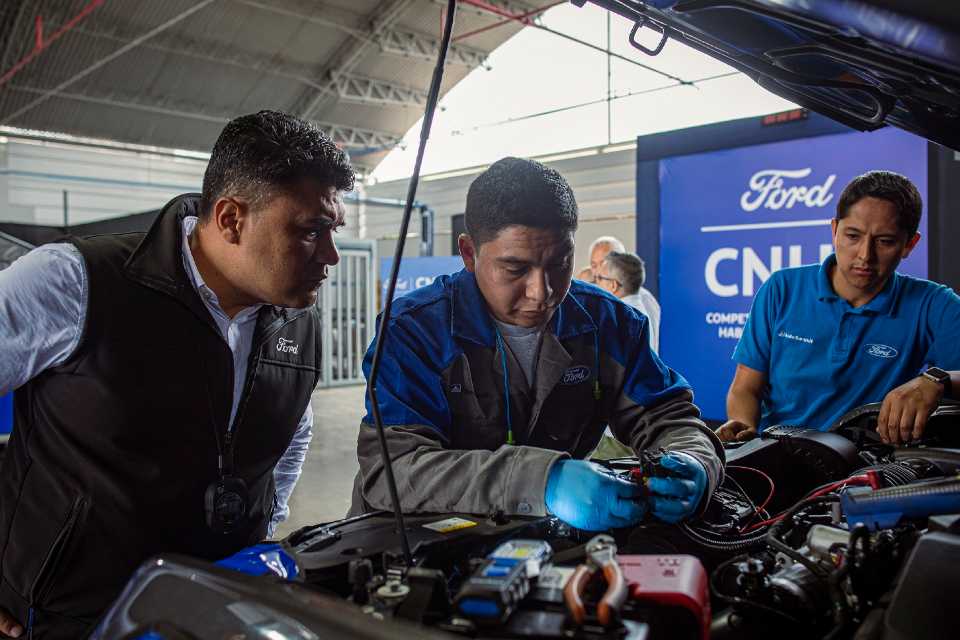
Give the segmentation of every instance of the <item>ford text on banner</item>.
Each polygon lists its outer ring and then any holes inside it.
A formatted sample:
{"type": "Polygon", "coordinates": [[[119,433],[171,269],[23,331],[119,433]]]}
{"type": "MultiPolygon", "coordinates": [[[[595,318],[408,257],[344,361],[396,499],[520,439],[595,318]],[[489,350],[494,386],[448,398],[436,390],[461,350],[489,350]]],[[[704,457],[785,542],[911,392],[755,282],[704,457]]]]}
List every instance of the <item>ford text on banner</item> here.
{"type": "Polygon", "coordinates": [[[927,142],[898,130],[883,130],[871,133],[845,133],[669,158],[660,163],[661,251],[660,262],[661,356],[691,382],[705,418],[725,420],[725,396],[736,367],[730,358],[743,329],[754,294],[771,273],[782,268],[820,262],[832,252],[830,223],[842,188],[857,175],[879,168],[900,173],[914,181],[924,199],[920,244],[898,269],[901,273],[927,277],[926,211],[927,189],[927,142]]]}

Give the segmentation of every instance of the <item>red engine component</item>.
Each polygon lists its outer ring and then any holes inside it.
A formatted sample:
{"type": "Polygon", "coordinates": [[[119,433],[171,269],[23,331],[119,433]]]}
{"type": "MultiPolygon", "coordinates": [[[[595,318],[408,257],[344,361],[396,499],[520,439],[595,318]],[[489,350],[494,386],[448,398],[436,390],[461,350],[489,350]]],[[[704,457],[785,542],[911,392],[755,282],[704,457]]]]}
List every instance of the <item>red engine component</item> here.
{"type": "Polygon", "coordinates": [[[660,607],[672,607],[684,610],[692,616],[692,622],[699,629],[702,640],[709,640],[711,616],[708,574],[699,560],[692,555],[619,555],[618,560],[629,587],[629,602],[646,603],[660,607]]]}

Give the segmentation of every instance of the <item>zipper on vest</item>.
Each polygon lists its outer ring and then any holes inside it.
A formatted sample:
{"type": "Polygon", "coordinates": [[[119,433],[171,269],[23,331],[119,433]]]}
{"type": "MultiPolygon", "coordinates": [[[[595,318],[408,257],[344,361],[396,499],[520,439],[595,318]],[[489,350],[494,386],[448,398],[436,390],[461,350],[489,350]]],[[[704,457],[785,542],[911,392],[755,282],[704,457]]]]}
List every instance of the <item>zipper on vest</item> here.
{"type": "Polygon", "coordinates": [[[233,444],[233,428],[228,426],[228,427],[224,440],[224,452],[221,456],[220,461],[221,475],[232,475],[234,467],[233,444]],[[223,464],[226,460],[226,466],[223,464]]]}
{"type": "Polygon", "coordinates": [[[74,529],[85,504],[85,500],[82,496],[75,499],[67,519],[55,539],[41,565],[31,587],[29,595],[31,608],[36,607],[41,601],[52,583],[52,579],[62,561],[66,550],[71,540],[74,529]]]}
{"type": "Polygon", "coordinates": [[[239,426],[242,422],[249,397],[249,393],[253,385],[253,381],[262,359],[262,349],[276,333],[286,326],[301,318],[302,314],[279,324],[264,334],[251,351],[251,359],[248,363],[246,375],[240,401],[233,424],[229,425],[225,438],[225,448],[224,455],[228,458],[231,471],[236,465],[236,456],[234,448],[238,439],[239,426]]]}

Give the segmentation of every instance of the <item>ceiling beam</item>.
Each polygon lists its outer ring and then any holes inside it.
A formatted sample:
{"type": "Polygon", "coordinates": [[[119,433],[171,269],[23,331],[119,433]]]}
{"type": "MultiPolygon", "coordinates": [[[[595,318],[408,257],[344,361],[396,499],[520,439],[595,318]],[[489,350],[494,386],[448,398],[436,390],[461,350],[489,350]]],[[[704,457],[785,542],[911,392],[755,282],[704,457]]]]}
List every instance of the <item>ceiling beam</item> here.
{"type": "MultiPolygon", "coordinates": [[[[339,53],[316,76],[333,84],[341,75],[352,72],[369,50],[374,40],[383,33],[389,30],[394,23],[414,4],[414,0],[383,0],[368,17],[368,25],[362,38],[352,36],[341,48],[339,53]]],[[[319,91],[305,94],[300,101],[303,106],[298,111],[302,117],[310,117],[329,99],[329,92],[319,91]]]]}
{"type": "Polygon", "coordinates": [[[388,150],[400,144],[401,138],[393,134],[355,127],[350,127],[334,123],[313,121],[319,128],[327,132],[335,142],[346,148],[375,149],[388,150]]]}
{"type": "Polygon", "coordinates": [[[339,97],[342,101],[369,105],[406,107],[411,106],[425,106],[428,94],[424,91],[354,74],[342,74],[334,82],[339,97]]]}
{"type": "MultiPolygon", "coordinates": [[[[203,121],[223,125],[239,114],[221,111],[215,112],[203,105],[159,96],[115,92],[97,92],[88,88],[83,91],[57,91],[54,97],[100,105],[134,110],[149,113],[203,121]]],[[[328,133],[337,144],[349,148],[383,148],[388,149],[400,143],[400,136],[392,133],[325,122],[313,122],[316,126],[328,133]]],[[[50,90],[29,86],[8,84],[8,90],[45,95],[50,90]]]]}
{"type": "MultiPolygon", "coordinates": [[[[334,83],[319,83],[313,80],[313,67],[281,56],[266,57],[252,54],[240,47],[175,35],[168,35],[145,44],[143,48],[177,56],[183,56],[253,71],[298,82],[319,91],[335,93],[341,100],[375,106],[422,106],[426,100],[426,92],[391,82],[352,74],[344,74],[334,83]]],[[[88,36],[124,43],[134,38],[129,28],[115,24],[101,29],[77,28],[77,32],[88,36]]]]}
{"type": "MultiPolygon", "coordinates": [[[[433,62],[437,59],[439,53],[440,39],[407,31],[391,30],[381,34],[377,41],[381,51],[385,53],[405,57],[411,57],[433,62]]],[[[458,64],[471,69],[486,66],[487,55],[484,51],[460,45],[450,45],[446,59],[446,64],[458,64]]]]}
{"type": "MultiPolygon", "coordinates": [[[[175,100],[168,97],[151,95],[126,93],[116,91],[100,92],[87,88],[83,91],[60,90],[54,93],[53,97],[100,105],[134,110],[138,111],[224,124],[235,116],[223,113],[213,113],[202,105],[185,101],[175,100]]],[[[49,90],[20,84],[10,84],[10,90],[34,94],[45,94],[49,90]]]]}
{"type": "MultiPolygon", "coordinates": [[[[184,36],[179,34],[170,34],[158,37],[141,46],[145,49],[251,70],[273,76],[285,78],[320,88],[324,86],[311,80],[312,67],[281,56],[273,56],[269,57],[253,54],[243,48],[184,36]]],[[[114,23],[96,28],[80,27],[75,29],[76,33],[99,39],[104,39],[120,43],[127,43],[135,38],[135,33],[128,27],[114,23]]]]}
{"type": "MultiPolygon", "coordinates": [[[[391,28],[393,24],[414,4],[414,0],[387,0],[368,16],[358,21],[365,27],[351,26],[342,21],[307,13],[307,9],[266,3],[260,0],[233,0],[238,3],[265,11],[334,28],[349,36],[335,58],[318,72],[314,72],[305,84],[310,88],[291,110],[306,118],[311,117],[331,101],[339,100],[386,106],[423,106],[426,92],[374,79],[375,86],[368,83],[368,79],[351,73],[373,47],[378,47],[381,53],[430,61],[436,60],[439,48],[439,40],[430,35],[391,28]]],[[[485,51],[453,44],[448,53],[448,62],[474,68],[485,64],[486,55],[485,51]]],[[[509,2],[516,9],[525,5],[509,2]]]]}

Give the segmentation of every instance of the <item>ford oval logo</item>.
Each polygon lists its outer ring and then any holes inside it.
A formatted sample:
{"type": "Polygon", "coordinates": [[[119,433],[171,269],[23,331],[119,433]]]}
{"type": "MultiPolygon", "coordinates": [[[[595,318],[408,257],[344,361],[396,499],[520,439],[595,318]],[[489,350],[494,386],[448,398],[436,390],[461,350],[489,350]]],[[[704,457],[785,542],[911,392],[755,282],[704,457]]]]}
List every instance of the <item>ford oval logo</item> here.
{"type": "Polygon", "coordinates": [[[567,369],[564,373],[561,382],[564,385],[571,385],[578,384],[588,379],[591,372],[589,367],[583,366],[578,366],[567,369]]]}
{"type": "Polygon", "coordinates": [[[887,345],[879,344],[867,344],[865,347],[868,354],[875,357],[882,358],[894,358],[899,354],[898,350],[887,345]]]}

